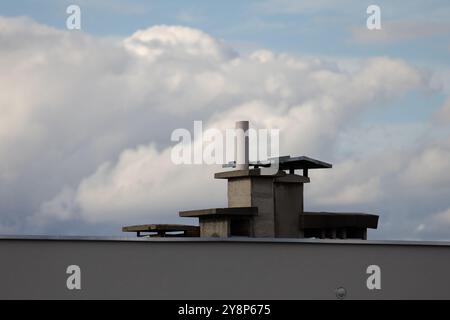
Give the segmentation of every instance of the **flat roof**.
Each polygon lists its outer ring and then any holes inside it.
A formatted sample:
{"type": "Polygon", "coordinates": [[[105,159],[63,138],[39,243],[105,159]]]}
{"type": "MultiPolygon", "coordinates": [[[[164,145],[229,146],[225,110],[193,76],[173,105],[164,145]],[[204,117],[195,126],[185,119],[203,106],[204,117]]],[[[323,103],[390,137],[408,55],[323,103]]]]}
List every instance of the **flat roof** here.
{"type": "Polygon", "coordinates": [[[221,238],[173,237],[174,238],[121,237],[107,237],[85,236],[50,236],[28,235],[0,235],[0,241],[70,241],[99,242],[153,242],[176,243],[188,242],[209,243],[259,243],[263,244],[280,243],[305,244],[325,244],[348,245],[388,245],[411,246],[439,246],[450,247],[450,241],[415,241],[393,240],[362,240],[348,239],[344,240],[336,239],[300,239],[278,238],[251,238],[243,237],[221,238]]]}

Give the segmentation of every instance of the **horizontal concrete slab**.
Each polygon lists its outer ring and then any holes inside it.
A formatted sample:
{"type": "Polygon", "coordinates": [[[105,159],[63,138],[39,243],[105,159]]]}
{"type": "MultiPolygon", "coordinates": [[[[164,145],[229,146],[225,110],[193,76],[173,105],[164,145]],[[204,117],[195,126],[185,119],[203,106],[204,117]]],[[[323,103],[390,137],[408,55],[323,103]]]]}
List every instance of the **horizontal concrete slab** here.
{"type": "Polygon", "coordinates": [[[258,207],[229,207],[227,208],[216,208],[204,209],[184,211],[180,211],[179,214],[180,217],[195,217],[218,216],[253,216],[258,214],[258,207]]]}
{"type": "Polygon", "coordinates": [[[197,226],[190,225],[172,224],[144,224],[146,225],[141,225],[127,226],[123,227],[122,230],[124,232],[153,232],[164,231],[168,232],[183,231],[196,231],[200,228],[197,226]]]}

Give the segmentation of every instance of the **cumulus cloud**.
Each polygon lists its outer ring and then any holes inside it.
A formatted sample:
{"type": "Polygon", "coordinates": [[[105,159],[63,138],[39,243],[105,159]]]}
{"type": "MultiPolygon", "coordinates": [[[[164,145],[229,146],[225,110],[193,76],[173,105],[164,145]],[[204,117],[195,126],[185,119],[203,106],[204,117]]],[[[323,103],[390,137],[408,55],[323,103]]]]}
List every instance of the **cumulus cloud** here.
{"type": "Polygon", "coordinates": [[[434,119],[436,123],[445,125],[450,124],[450,99],[447,99],[442,106],[434,115],[434,119]]]}
{"type": "Polygon", "coordinates": [[[431,238],[441,240],[448,240],[448,231],[450,227],[450,207],[444,210],[429,215],[424,222],[419,224],[415,229],[413,233],[415,236],[423,238],[431,238]]]}
{"type": "Polygon", "coordinates": [[[124,40],[125,47],[129,50],[145,58],[153,61],[163,55],[167,58],[183,59],[193,57],[197,60],[207,60],[213,62],[223,61],[232,58],[235,54],[231,48],[210,36],[202,31],[190,28],[178,26],[166,26],[157,26],[144,30],[140,30],[124,40]]]}
{"type": "MultiPolygon", "coordinates": [[[[354,127],[364,113],[394,100],[410,91],[427,86],[427,79],[419,70],[401,60],[382,57],[361,60],[350,68],[343,68],[338,62],[261,50],[245,55],[237,53],[225,43],[199,30],[177,26],[156,26],[141,30],[123,39],[98,38],[77,32],[62,31],[44,26],[26,18],[0,18],[0,215],[0,225],[5,232],[86,232],[93,225],[110,226],[109,232],[115,232],[122,224],[172,221],[179,210],[225,204],[225,183],[211,180],[216,166],[178,166],[170,161],[171,146],[170,135],[175,128],[192,128],[193,120],[204,120],[205,127],[224,129],[232,126],[236,120],[249,119],[255,128],[280,128],[282,154],[305,154],[336,162],[335,170],[317,173],[309,189],[310,205],[365,210],[379,207],[378,213],[390,205],[385,221],[396,215],[395,208],[406,212],[417,205],[413,202],[401,204],[393,195],[408,196],[400,190],[429,193],[422,183],[431,189],[435,183],[445,192],[450,183],[440,172],[447,169],[448,145],[442,143],[417,145],[409,143],[406,150],[378,150],[375,155],[360,157],[356,150],[349,158],[341,158],[337,149],[345,137],[344,133],[354,127]],[[414,176],[416,170],[422,171],[421,176],[414,176]]],[[[441,196],[434,199],[442,205],[445,201],[441,196]]],[[[358,132],[362,141],[367,132],[358,132]]]]}
{"type": "MultiPolygon", "coordinates": [[[[450,191],[450,177],[447,173],[450,168],[450,139],[444,140],[420,141],[420,134],[413,144],[407,144],[399,143],[393,148],[377,150],[369,154],[351,157],[338,162],[331,172],[316,172],[312,177],[315,183],[310,185],[308,190],[312,204],[316,208],[323,207],[344,210],[349,206],[361,210],[368,209],[381,214],[381,229],[395,238],[423,238],[425,235],[412,232],[420,226],[425,226],[429,227],[433,225],[433,213],[437,210],[442,210],[449,205],[448,195],[450,191]]],[[[424,238],[434,236],[430,233],[424,238]]]]}
{"type": "Polygon", "coordinates": [[[450,225],[450,208],[444,211],[434,215],[433,217],[438,223],[442,223],[447,227],[449,227],[450,225]]]}

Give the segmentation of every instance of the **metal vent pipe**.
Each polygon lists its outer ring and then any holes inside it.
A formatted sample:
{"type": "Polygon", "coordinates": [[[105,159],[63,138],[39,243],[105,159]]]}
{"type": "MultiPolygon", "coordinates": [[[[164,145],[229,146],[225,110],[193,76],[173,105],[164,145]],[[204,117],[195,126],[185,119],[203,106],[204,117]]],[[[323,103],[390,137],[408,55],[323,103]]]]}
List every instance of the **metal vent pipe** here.
{"type": "Polygon", "coordinates": [[[236,170],[249,170],[249,137],[248,133],[249,127],[249,121],[237,121],[235,126],[236,130],[236,136],[237,138],[235,151],[236,159],[236,170]]]}

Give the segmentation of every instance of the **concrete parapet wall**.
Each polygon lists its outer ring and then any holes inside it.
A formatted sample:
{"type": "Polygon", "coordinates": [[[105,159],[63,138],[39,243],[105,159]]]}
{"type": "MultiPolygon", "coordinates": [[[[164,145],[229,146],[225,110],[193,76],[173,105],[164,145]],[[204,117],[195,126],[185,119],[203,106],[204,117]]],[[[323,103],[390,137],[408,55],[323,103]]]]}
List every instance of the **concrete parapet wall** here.
{"type": "Polygon", "coordinates": [[[336,299],[336,288],[345,288],[347,299],[450,299],[450,281],[448,274],[450,267],[450,244],[436,244],[335,240],[269,240],[255,239],[243,240],[167,239],[113,240],[91,239],[21,239],[5,238],[0,240],[0,255],[2,259],[0,266],[0,299],[120,299],[288,299],[336,299]],[[81,273],[81,290],[68,290],[67,285],[67,268],[72,265],[79,266],[81,273]],[[369,289],[367,283],[371,274],[367,272],[369,266],[379,266],[381,289],[369,289]]]}

